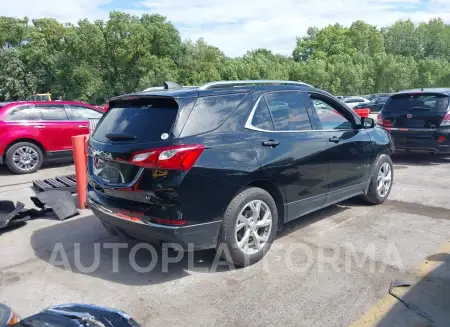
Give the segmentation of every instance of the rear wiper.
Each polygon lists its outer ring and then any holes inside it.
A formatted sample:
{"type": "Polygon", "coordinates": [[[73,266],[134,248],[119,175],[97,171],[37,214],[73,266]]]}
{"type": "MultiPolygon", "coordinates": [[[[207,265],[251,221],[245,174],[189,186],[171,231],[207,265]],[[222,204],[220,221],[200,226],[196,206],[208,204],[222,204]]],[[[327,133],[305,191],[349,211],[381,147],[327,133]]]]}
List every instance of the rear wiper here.
{"type": "Polygon", "coordinates": [[[108,133],[104,136],[107,138],[111,140],[135,140],[138,138],[135,136],[124,134],[108,133]]]}

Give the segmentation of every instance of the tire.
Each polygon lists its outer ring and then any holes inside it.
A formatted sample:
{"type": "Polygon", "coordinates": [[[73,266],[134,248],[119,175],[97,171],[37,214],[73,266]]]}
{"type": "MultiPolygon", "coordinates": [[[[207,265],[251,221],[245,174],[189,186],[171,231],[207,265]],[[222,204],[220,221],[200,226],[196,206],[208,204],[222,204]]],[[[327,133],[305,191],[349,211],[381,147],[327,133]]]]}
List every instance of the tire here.
{"type": "Polygon", "coordinates": [[[20,142],[12,145],[7,151],[5,156],[6,158],[6,165],[10,171],[16,174],[29,174],[35,172],[41,168],[44,161],[44,155],[40,147],[32,143],[28,142],[20,142]],[[14,160],[14,154],[20,149],[21,149],[34,158],[35,154],[37,157],[37,163],[32,166],[33,167],[27,168],[21,168],[14,160]]]}
{"type": "MultiPolygon", "coordinates": [[[[251,265],[261,260],[270,248],[276,234],[278,226],[278,214],[276,204],[271,195],[266,191],[260,188],[252,187],[245,189],[235,196],[228,206],[224,215],[222,226],[219,237],[218,249],[223,259],[233,264],[241,267],[251,265]],[[263,225],[263,219],[269,210],[271,217],[271,226],[257,227],[256,219],[263,225]],[[246,250],[239,245],[238,240],[243,244],[244,238],[247,234],[249,236],[246,250]],[[248,215],[254,215],[245,221],[238,217],[241,213],[248,215]],[[259,221],[256,215],[256,211],[252,211],[251,206],[256,210],[260,202],[260,210],[259,221]],[[255,230],[258,236],[260,248],[256,248],[255,230]],[[237,223],[245,225],[237,232],[237,223]]],[[[269,219],[264,221],[269,222],[269,219]]]]}
{"type": "Polygon", "coordinates": [[[372,175],[369,187],[367,193],[362,197],[366,202],[370,204],[377,205],[382,204],[388,197],[392,188],[394,180],[394,172],[392,160],[389,156],[385,154],[381,154],[378,158],[375,164],[375,168],[372,175]],[[382,168],[388,167],[389,165],[390,171],[390,175],[391,179],[388,187],[387,188],[385,184],[385,192],[379,192],[378,187],[379,187],[378,178],[380,173],[383,173],[382,168]]]}

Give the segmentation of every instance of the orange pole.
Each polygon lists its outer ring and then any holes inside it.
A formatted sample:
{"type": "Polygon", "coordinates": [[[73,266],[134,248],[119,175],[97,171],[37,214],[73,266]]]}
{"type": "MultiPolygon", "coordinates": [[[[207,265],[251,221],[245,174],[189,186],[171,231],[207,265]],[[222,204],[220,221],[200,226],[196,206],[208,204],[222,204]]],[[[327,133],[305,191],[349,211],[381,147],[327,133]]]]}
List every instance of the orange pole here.
{"type": "Polygon", "coordinates": [[[87,166],[85,150],[86,140],[89,135],[79,135],[77,136],[72,136],[72,140],[74,161],[75,166],[76,178],[77,185],[76,186],[78,196],[79,206],[80,209],[86,209],[87,191],[87,166]]]}

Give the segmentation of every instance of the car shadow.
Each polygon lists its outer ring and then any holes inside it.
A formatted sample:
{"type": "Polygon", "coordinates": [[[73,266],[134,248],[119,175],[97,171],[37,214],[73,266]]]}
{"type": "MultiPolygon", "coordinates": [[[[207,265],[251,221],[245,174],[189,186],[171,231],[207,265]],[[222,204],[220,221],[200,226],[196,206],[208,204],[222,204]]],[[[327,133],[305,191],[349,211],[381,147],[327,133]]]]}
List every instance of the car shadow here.
{"type": "Polygon", "coordinates": [[[450,321],[450,253],[437,253],[428,257],[426,264],[434,267],[418,280],[412,282],[411,286],[392,288],[391,293],[400,300],[383,315],[376,325],[377,327],[404,326],[448,326],[450,321]]]}
{"type": "Polygon", "coordinates": [[[284,225],[282,230],[277,233],[277,238],[281,238],[286,236],[292,233],[307,227],[324,219],[331,218],[331,217],[347,210],[351,209],[351,207],[360,206],[364,205],[364,203],[355,197],[354,199],[350,199],[340,203],[327,207],[306,215],[293,220],[285,224],[284,225]]]}
{"type": "Polygon", "coordinates": [[[406,168],[406,166],[431,166],[443,164],[450,164],[450,155],[433,154],[421,153],[395,153],[392,158],[394,164],[394,168],[399,169],[406,168]]]}
{"type": "Polygon", "coordinates": [[[21,175],[17,175],[11,172],[6,166],[7,165],[1,165],[0,168],[0,176],[20,176],[24,177],[28,176],[32,177],[34,176],[38,176],[44,171],[47,169],[54,169],[65,168],[73,165],[73,159],[60,159],[50,162],[44,162],[43,167],[42,165],[41,169],[34,173],[21,175]]]}
{"type": "Polygon", "coordinates": [[[26,225],[28,223],[26,222],[20,222],[18,223],[14,223],[11,225],[5,227],[1,229],[0,230],[0,236],[5,233],[8,233],[16,230],[26,225]]]}
{"type": "Polygon", "coordinates": [[[99,221],[94,215],[65,221],[36,231],[31,235],[30,244],[37,257],[49,263],[46,269],[61,269],[127,285],[150,285],[163,283],[189,276],[192,272],[211,273],[228,271],[236,268],[221,259],[214,249],[191,252],[180,252],[157,245],[152,245],[145,243],[141,243],[135,240],[109,236],[99,221]]]}
{"type": "MultiPolygon", "coordinates": [[[[102,279],[128,285],[147,285],[163,283],[189,276],[192,272],[209,273],[221,272],[239,269],[220,258],[215,249],[204,250],[192,252],[180,252],[170,249],[164,249],[159,245],[141,243],[136,240],[110,236],[97,218],[93,215],[65,221],[33,232],[30,242],[36,256],[49,264],[49,269],[61,269],[80,274],[85,274],[102,279]]],[[[354,198],[320,210],[289,222],[283,226],[283,230],[277,233],[277,239],[283,237],[317,222],[350,209],[352,207],[365,205],[361,200],[354,198]]]]}

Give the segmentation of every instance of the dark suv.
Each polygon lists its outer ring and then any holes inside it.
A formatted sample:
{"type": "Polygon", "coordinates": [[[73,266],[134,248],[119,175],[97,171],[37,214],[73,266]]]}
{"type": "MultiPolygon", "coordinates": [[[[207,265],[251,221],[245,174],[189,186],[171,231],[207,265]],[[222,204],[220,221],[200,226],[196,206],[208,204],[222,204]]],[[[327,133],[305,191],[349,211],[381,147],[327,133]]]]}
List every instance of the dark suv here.
{"type": "Polygon", "coordinates": [[[436,89],[428,89],[406,90],[395,94],[390,97],[379,114],[376,122],[390,131],[394,140],[396,150],[411,151],[422,151],[434,153],[450,153],[450,88],[440,88],[436,89]]]}
{"type": "Polygon", "coordinates": [[[360,117],[330,94],[302,82],[280,81],[228,81],[209,83],[199,87],[183,88],[173,83],[165,82],[165,89],[116,97],[110,100],[108,110],[97,126],[88,143],[88,166],[89,172],[88,195],[89,205],[110,232],[150,242],[167,242],[179,244],[185,249],[225,248],[225,257],[238,265],[252,264],[262,258],[283,224],[308,213],[361,194],[371,204],[381,204],[388,197],[393,181],[393,167],[390,157],[393,147],[389,134],[384,128],[376,127],[372,119],[360,117]]]}

